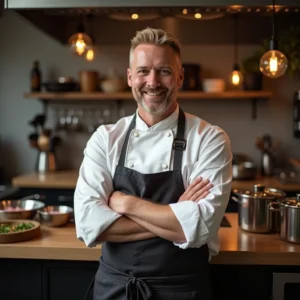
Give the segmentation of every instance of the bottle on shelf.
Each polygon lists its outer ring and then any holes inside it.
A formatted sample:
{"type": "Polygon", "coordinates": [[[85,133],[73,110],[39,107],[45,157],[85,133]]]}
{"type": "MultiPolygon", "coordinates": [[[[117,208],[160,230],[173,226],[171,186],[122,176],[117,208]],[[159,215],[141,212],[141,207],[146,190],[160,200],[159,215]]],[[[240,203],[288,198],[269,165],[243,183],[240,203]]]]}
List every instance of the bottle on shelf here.
{"type": "Polygon", "coordinates": [[[293,133],[295,138],[300,138],[300,90],[299,90],[294,93],[293,108],[293,133]]]}
{"type": "Polygon", "coordinates": [[[30,77],[31,81],[31,91],[36,92],[42,91],[41,90],[41,85],[42,77],[40,68],[40,64],[38,60],[35,60],[33,63],[33,67],[31,71],[30,77]]]}

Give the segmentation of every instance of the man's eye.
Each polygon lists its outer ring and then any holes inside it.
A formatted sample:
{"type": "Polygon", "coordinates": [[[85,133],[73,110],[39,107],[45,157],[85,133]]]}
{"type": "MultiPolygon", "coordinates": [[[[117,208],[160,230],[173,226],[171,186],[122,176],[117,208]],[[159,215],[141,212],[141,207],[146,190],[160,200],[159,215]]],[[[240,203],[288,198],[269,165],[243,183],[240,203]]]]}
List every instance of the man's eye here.
{"type": "Polygon", "coordinates": [[[139,71],[138,69],[138,74],[147,74],[147,70],[145,69],[140,69],[139,71]]]}
{"type": "Polygon", "coordinates": [[[160,73],[163,75],[170,75],[171,74],[170,70],[166,69],[162,69],[161,71],[160,69],[160,73]]]}

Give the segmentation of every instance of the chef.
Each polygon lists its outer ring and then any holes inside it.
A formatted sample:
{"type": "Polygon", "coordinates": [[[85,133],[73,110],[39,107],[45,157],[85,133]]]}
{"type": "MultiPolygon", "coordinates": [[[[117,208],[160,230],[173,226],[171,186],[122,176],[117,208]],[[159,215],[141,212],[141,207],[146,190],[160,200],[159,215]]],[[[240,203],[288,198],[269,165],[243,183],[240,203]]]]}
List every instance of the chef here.
{"type": "Polygon", "coordinates": [[[153,300],[212,300],[209,276],[209,258],[219,252],[217,233],[228,202],[231,189],[231,163],[232,157],[229,138],[224,131],[200,118],[182,111],[177,102],[177,93],[183,82],[184,72],[181,62],[181,46],[176,38],[160,29],[147,28],[138,32],[131,42],[129,65],[127,73],[128,84],[137,103],[137,110],[134,115],[120,119],[116,124],[100,126],[89,140],[85,149],[74,197],[75,216],[77,237],[89,247],[102,243],[102,253],[98,270],[94,280],[94,300],[148,299],[153,300]]]}

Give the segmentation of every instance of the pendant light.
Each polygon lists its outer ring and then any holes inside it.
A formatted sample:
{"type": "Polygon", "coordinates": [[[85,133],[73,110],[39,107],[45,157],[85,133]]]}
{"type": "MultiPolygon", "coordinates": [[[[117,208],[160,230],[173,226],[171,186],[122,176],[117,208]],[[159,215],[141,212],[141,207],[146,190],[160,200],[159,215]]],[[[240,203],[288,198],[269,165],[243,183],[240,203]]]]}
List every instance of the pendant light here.
{"type": "Polygon", "coordinates": [[[275,0],[273,0],[272,9],[272,36],[270,42],[270,50],[263,55],[260,60],[259,66],[260,70],[263,74],[264,75],[270,78],[277,78],[283,75],[286,71],[288,66],[288,62],[286,56],[281,52],[277,50],[277,42],[275,36],[275,0]]]}
{"type": "Polygon", "coordinates": [[[240,71],[240,68],[238,62],[238,25],[237,21],[238,16],[235,12],[233,16],[234,20],[234,61],[233,70],[229,75],[229,79],[230,85],[234,87],[235,88],[240,88],[243,82],[243,75],[240,71]]]}
{"type": "Polygon", "coordinates": [[[75,33],[69,38],[68,43],[70,46],[72,51],[79,56],[84,56],[90,48],[91,50],[92,48],[93,42],[91,37],[85,32],[85,28],[83,22],[80,22],[77,29],[77,32],[75,33]]]}

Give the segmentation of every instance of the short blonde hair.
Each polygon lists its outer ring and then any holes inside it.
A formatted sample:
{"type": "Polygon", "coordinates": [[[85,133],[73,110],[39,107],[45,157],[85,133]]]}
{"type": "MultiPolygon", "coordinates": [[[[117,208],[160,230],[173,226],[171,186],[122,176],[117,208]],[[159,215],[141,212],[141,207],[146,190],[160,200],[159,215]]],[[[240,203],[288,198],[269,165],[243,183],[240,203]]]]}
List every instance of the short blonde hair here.
{"type": "Polygon", "coordinates": [[[141,45],[142,44],[151,44],[161,46],[167,46],[171,47],[171,48],[181,61],[181,46],[179,41],[174,36],[169,33],[168,33],[161,29],[155,29],[147,27],[146,29],[139,31],[137,31],[135,37],[131,40],[130,57],[129,59],[131,64],[133,52],[137,46],[141,45]]]}

